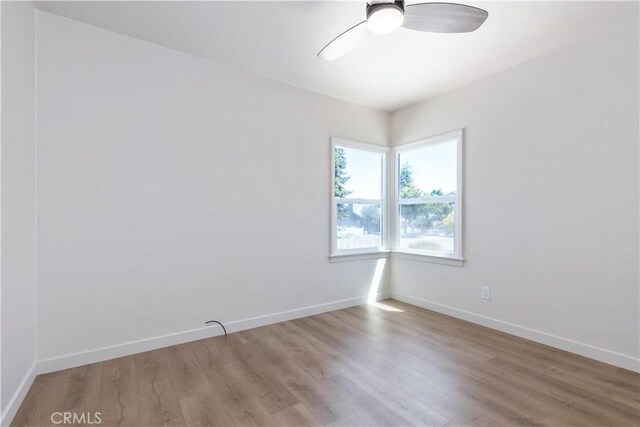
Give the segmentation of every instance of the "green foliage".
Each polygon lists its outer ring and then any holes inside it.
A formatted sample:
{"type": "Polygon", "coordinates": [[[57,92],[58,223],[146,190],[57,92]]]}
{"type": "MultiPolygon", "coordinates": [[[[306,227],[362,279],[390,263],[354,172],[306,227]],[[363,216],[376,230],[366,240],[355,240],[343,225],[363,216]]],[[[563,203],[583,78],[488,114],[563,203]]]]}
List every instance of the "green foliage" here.
{"type": "MultiPolygon", "coordinates": [[[[351,192],[344,189],[346,184],[350,178],[346,173],[347,160],[345,150],[342,148],[335,148],[335,162],[334,166],[335,182],[335,196],[339,198],[343,198],[349,195],[351,192]]],[[[347,219],[351,213],[347,210],[347,206],[343,204],[338,204],[338,219],[347,219]]]]}
{"type": "Polygon", "coordinates": [[[455,222],[455,213],[456,212],[452,211],[442,220],[442,225],[444,229],[445,229],[447,233],[452,233],[454,232],[455,222]]]}
{"type": "Polygon", "coordinates": [[[362,223],[364,230],[368,233],[380,233],[380,209],[379,205],[366,205],[361,212],[362,223]]]}
{"type": "Polygon", "coordinates": [[[401,166],[400,177],[400,188],[403,189],[405,188],[413,185],[413,172],[408,162],[406,162],[401,166]]]}
{"type": "MultiPolygon", "coordinates": [[[[425,197],[425,193],[414,184],[413,171],[409,163],[405,162],[401,167],[400,172],[400,195],[402,199],[406,199],[421,198],[425,197]]],[[[414,227],[419,218],[424,217],[424,211],[425,205],[402,205],[402,216],[405,220],[402,225],[407,233],[407,226],[414,227]]]]}
{"type": "Polygon", "coordinates": [[[346,175],[346,171],[347,161],[345,151],[343,148],[335,148],[335,196],[340,198],[344,198],[352,192],[345,190],[345,185],[351,177],[346,175]]]}
{"type": "MultiPolygon", "coordinates": [[[[408,228],[415,229],[423,229],[432,228],[435,224],[440,223],[451,214],[453,213],[453,204],[448,202],[442,203],[419,204],[413,205],[402,205],[401,210],[403,221],[404,234],[408,235],[408,228]]],[[[414,174],[409,163],[405,162],[401,167],[400,174],[400,194],[402,199],[416,199],[432,197],[441,197],[445,195],[442,189],[435,189],[428,193],[417,187],[414,182],[414,174]]],[[[455,193],[451,193],[446,196],[455,195],[455,193]]],[[[453,221],[453,215],[450,220],[453,221]]]]}
{"type": "Polygon", "coordinates": [[[409,163],[405,162],[401,167],[400,174],[400,188],[401,198],[422,198],[425,196],[423,191],[417,187],[414,183],[413,175],[413,171],[409,163]]]}

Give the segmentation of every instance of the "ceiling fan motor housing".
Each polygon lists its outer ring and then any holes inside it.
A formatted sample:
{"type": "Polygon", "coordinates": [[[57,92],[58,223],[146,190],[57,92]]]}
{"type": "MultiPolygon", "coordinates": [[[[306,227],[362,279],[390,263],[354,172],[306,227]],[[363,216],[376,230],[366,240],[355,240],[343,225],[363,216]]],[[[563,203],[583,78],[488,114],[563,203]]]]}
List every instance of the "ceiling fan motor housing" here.
{"type": "Polygon", "coordinates": [[[366,9],[366,15],[367,21],[373,13],[381,9],[392,8],[397,8],[400,12],[404,14],[405,9],[404,0],[397,0],[392,2],[383,2],[377,3],[367,4],[366,9]]]}

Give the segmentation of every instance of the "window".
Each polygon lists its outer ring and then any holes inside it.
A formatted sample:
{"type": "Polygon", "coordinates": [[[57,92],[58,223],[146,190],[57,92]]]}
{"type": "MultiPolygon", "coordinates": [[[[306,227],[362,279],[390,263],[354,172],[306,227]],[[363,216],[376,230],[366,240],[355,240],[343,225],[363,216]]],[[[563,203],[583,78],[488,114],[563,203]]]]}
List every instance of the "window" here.
{"type": "Polygon", "coordinates": [[[385,244],[385,169],[386,147],[350,142],[333,138],[332,149],[333,178],[332,229],[332,255],[367,253],[374,252],[382,250],[385,244]]]}
{"type": "Polygon", "coordinates": [[[396,172],[396,197],[395,222],[396,250],[406,252],[462,259],[461,232],[462,131],[450,133],[396,148],[395,166],[396,172]]]}

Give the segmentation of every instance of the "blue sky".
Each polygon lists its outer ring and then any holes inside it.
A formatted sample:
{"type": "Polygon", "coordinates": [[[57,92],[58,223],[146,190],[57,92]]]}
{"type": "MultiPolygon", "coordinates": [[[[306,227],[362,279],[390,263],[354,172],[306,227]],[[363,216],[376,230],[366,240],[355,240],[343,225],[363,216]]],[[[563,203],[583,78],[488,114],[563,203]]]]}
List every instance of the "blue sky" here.
{"type": "MultiPolygon", "coordinates": [[[[401,154],[401,164],[408,162],[412,169],[415,184],[425,192],[440,188],[445,193],[456,192],[456,143],[446,143],[426,147],[420,150],[401,154]]],[[[347,160],[346,174],[351,177],[345,186],[347,190],[353,192],[347,197],[354,198],[365,198],[376,199],[381,198],[380,182],[381,178],[381,154],[350,148],[344,148],[347,160]]]]}
{"type": "Polygon", "coordinates": [[[445,194],[456,191],[457,187],[456,154],[456,144],[453,142],[428,146],[421,150],[408,153],[401,154],[400,159],[401,164],[408,162],[412,169],[415,184],[421,189],[428,193],[435,189],[442,189],[445,194]]]}

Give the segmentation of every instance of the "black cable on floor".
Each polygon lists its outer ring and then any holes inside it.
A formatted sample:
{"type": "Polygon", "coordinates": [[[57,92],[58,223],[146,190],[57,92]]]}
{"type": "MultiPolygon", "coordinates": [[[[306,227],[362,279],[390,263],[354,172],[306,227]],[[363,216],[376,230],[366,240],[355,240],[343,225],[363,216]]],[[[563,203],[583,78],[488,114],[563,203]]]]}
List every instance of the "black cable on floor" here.
{"type": "Polygon", "coordinates": [[[205,324],[206,325],[213,323],[215,323],[219,324],[222,328],[224,332],[225,338],[227,337],[227,332],[225,326],[220,322],[216,320],[208,320],[210,321],[206,321],[205,324]]]}

